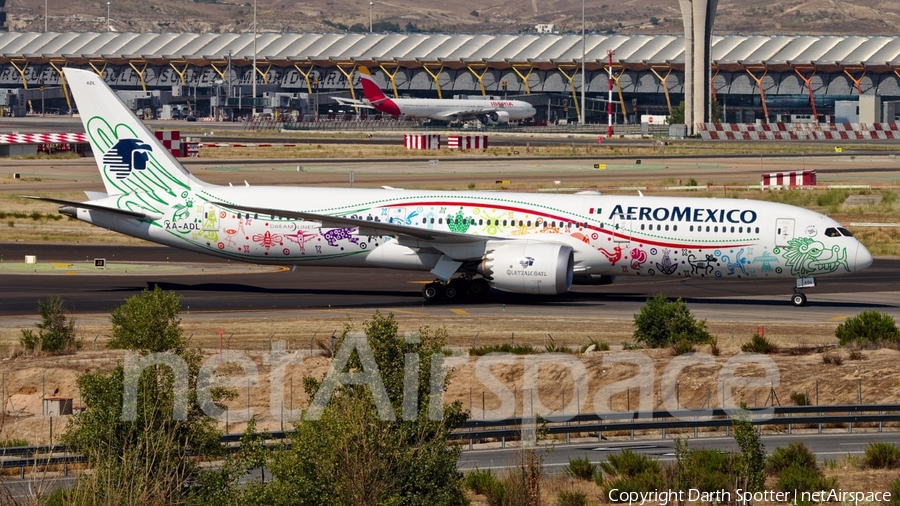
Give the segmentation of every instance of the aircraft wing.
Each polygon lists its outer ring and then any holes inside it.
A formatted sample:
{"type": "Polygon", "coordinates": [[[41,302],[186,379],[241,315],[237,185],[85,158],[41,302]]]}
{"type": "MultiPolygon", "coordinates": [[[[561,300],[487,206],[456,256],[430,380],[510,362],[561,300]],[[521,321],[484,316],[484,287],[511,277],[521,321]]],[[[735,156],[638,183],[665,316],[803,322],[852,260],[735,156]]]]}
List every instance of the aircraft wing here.
{"type": "Polygon", "coordinates": [[[88,202],[77,202],[51,198],[35,196],[23,196],[23,198],[45,201],[80,209],[84,209],[108,212],[123,215],[130,218],[154,220],[162,218],[162,215],[121,209],[95,204],[88,202]]]}
{"type": "Polygon", "coordinates": [[[451,119],[459,117],[471,116],[493,112],[499,110],[496,108],[473,108],[466,110],[449,110],[442,112],[436,114],[435,117],[443,117],[441,118],[451,119]]]}
{"type": "Polygon", "coordinates": [[[330,97],[341,105],[350,106],[364,108],[374,108],[374,106],[367,102],[356,100],[340,97],[330,97]]]}
{"type": "Polygon", "coordinates": [[[457,244],[474,243],[503,238],[488,237],[469,234],[424,229],[400,224],[362,220],[339,216],[326,215],[315,213],[291,211],[279,209],[251,207],[216,202],[215,205],[235,210],[322,223],[322,228],[359,228],[358,235],[391,236],[400,239],[410,239],[418,242],[424,246],[428,243],[457,244]]]}

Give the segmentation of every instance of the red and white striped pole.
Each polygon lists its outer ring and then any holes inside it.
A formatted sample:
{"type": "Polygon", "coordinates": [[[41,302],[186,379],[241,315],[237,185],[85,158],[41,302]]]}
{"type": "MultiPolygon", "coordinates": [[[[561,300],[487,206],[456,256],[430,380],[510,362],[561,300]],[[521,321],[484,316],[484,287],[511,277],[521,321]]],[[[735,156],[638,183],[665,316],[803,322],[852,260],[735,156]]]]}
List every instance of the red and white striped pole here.
{"type": "Polygon", "coordinates": [[[608,61],[608,101],[608,137],[611,138],[613,134],[612,117],[613,119],[613,84],[612,67],[614,50],[608,50],[607,52],[609,60],[608,61]]]}

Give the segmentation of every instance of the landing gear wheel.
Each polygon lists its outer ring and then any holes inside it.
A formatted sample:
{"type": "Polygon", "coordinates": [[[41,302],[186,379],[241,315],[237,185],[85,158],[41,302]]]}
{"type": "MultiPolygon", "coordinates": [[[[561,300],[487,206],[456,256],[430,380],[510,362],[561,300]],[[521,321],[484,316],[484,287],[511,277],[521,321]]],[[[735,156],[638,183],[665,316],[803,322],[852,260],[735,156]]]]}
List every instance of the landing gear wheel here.
{"type": "Polygon", "coordinates": [[[452,301],[456,300],[460,298],[461,292],[457,287],[452,284],[450,284],[444,288],[444,298],[448,301],[452,301]]]}
{"type": "Polygon", "coordinates": [[[473,297],[478,298],[482,298],[488,295],[490,285],[488,281],[482,278],[478,278],[471,281],[469,288],[469,292],[473,297]]]}
{"type": "Polygon", "coordinates": [[[462,298],[468,294],[469,288],[469,281],[463,278],[455,278],[448,282],[445,292],[445,298],[450,299],[462,298]],[[452,296],[448,294],[451,290],[455,292],[452,296]]]}
{"type": "Polygon", "coordinates": [[[802,293],[795,293],[791,299],[792,302],[795,307],[801,307],[806,305],[807,299],[806,295],[802,293]]]}
{"type": "Polygon", "coordinates": [[[442,296],[444,291],[444,287],[438,283],[430,283],[423,286],[422,295],[426,301],[433,302],[439,300],[442,296]]]}

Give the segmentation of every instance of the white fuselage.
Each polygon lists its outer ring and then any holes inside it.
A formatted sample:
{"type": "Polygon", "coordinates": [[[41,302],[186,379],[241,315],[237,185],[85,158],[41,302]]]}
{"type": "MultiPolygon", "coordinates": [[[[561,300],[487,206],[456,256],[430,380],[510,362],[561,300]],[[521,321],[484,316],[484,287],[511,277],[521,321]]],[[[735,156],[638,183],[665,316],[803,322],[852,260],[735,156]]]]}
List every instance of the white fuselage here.
{"type": "Polygon", "coordinates": [[[164,206],[136,193],[107,198],[109,207],[155,209],[163,218],[141,220],[78,208],[77,219],[150,241],[245,262],[290,265],[376,266],[428,271],[434,267],[440,253],[429,252],[427,246],[380,236],[359,235],[356,228],[321,228],[319,223],[229,210],[213,203],[227,203],[247,207],[263,207],[346,217],[484,237],[488,240],[454,254],[455,258],[479,259],[491,242],[515,240],[544,241],[569,245],[574,251],[574,272],[595,275],[643,275],[680,277],[749,278],[775,277],[796,278],[847,273],[870,265],[871,255],[854,237],[836,232],[841,226],[828,216],[793,206],[762,201],[708,198],[419,191],[364,189],[208,186],[191,189],[164,206]]]}
{"type": "Polygon", "coordinates": [[[535,116],[536,110],[530,103],[517,100],[450,99],[409,99],[391,99],[402,115],[410,117],[426,118],[445,121],[474,119],[484,116],[489,116],[494,112],[508,113],[507,121],[520,121],[535,116]]]}

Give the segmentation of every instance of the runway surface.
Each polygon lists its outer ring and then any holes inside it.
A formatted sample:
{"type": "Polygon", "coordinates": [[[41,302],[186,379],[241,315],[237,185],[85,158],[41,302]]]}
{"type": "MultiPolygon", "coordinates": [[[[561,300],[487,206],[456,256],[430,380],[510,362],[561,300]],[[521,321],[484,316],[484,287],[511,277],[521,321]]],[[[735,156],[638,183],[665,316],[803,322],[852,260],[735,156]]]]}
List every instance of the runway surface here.
{"type": "MultiPolygon", "coordinates": [[[[225,260],[166,247],[0,243],[2,262],[23,263],[25,255],[36,255],[39,262],[76,262],[104,258],[112,265],[121,262],[185,263],[185,267],[180,273],[146,271],[127,274],[65,275],[7,274],[0,267],[0,315],[34,315],[36,299],[56,294],[64,298],[73,313],[104,313],[153,284],[180,293],[183,304],[195,311],[250,311],[296,309],[405,309],[446,314],[450,305],[424,304],[420,292],[423,284],[433,278],[427,273],[374,269],[306,268],[279,271],[263,270],[248,264],[236,264],[224,274],[199,272],[203,265],[222,265],[225,260]]],[[[638,311],[647,298],[659,293],[687,300],[696,316],[714,321],[748,318],[752,321],[822,321],[871,309],[885,312],[900,320],[900,259],[878,259],[866,270],[843,277],[819,278],[819,286],[806,291],[810,301],[806,307],[796,308],[789,303],[793,280],[753,280],[673,279],[642,277],[618,277],[614,285],[573,287],[572,293],[554,297],[526,296],[493,291],[486,301],[479,303],[454,302],[452,308],[463,307],[468,314],[488,316],[502,306],[506,315],[533,314],[537,306],[561,314],[628,315],[638,311]]]]}

